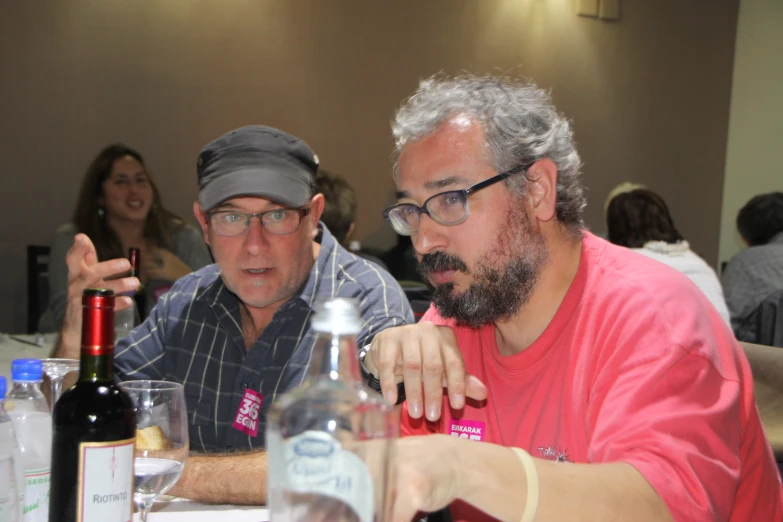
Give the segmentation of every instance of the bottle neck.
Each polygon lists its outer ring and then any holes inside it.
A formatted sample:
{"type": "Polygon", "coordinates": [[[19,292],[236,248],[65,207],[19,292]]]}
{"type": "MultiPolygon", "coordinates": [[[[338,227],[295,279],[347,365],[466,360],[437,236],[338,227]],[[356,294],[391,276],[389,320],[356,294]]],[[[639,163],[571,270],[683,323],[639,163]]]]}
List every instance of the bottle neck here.
{"type": "Polygon", "coordinates": [[[313,363],[310,369],[309,380],[321,379],[349,382],[360,382],[361,378],[356,337],[355,335],[339,335],[327,333],[319,333],[316,338],[313,354],[313,363]]]}
{"type": "Polygon", "coordinates": [[[79,381],[109,381],[113,379],[113,350],[112,352],[100,355],[89,354],[82,352],[80,360],[79,381]]]}
{"type": "Polygon", "coordinates": [[[9,395],[11,394],[15,395],[20,394],[35,396],[40,395],[42,396],[40,385],[42,381],[14,381],[12,390],[9,395]]]}

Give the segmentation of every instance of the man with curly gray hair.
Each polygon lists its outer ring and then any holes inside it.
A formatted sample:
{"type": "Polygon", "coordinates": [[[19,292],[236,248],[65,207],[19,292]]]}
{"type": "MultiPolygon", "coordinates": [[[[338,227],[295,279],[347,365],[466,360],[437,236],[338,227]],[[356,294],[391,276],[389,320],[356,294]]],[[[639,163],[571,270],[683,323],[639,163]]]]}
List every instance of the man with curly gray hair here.
{"type": "Polygon", "coordinates": [[[393,124],[396,149],[394,171],[398,203],[383,212],[397,233],[411,236],[424,280],[432,284],[434,305],[418,324],[388,329],[378,334],[361,357],[371,385],[377,384],[390,402],[398,403],[405,394],[401,427],[404,438],[398,445],[394,520],[409,521],[417,511],[434,511],[450,504],[453,520],[608,521],[783,520],[783,490],[754,402],[752,375],[742,350],[719,314],[688,278],[663,264],[602,240],[584,229],[581,218],[584,201],[579,159],[569,122],[553,107],[548,93],[529,83],[506,78],[465,76],[426,79],[398,111],[393,124]]]}

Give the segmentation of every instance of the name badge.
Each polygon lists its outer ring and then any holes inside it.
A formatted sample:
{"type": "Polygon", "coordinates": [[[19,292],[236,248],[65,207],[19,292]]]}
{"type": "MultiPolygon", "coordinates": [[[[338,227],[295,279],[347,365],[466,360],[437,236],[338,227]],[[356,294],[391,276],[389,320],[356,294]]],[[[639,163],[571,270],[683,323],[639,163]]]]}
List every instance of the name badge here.
{"type": "Polygon", "coordinates": [[[258,430],[258,419],[263,401],[264,397],[256,391],[250,388],[246,388],[244,396],[241,402],[232,426],[238,430],[253,437],[257,436],[258,430]]]}
{"type": "Polygon", "coordinates": [[[485,423],[479,421],[461,420],[452,420],[450,434],[457,437],[479,441],[483,441],[485,434],[485,423]]]}

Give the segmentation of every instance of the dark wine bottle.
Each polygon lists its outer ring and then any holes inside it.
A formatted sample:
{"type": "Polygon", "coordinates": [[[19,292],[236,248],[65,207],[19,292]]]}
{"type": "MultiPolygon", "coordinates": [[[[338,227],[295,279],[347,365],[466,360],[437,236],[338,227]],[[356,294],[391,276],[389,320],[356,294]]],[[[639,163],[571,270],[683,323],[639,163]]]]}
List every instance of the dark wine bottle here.
{"type": "Polygon", "coordinates": [[[114,294],[112,290],[88,289],[83,292],[82,304],[83,314],[79,381],[61,395],[53,410],[53,435],[49,522],[129,522],[132,518],[133,494],[133,469],[136,422],[133,404],[128,396],[113,380],[114,321],[114,294]]]}
{"type": "MultiPolygon", "coordinates": [[[[136,323],[134,326],[139,324],[146,316],[146,294],[143,283],[142,285],[141,282],[139,286],[133,294],[133,298],[137,309],[137,318],[136,323]]],[[[140,271],[141,265],[141,253],[139,248],[131,247],[129,250],[128,258],[131,265],[131,271],[130,276],[135,277],[141,281],[140,271]]]]}

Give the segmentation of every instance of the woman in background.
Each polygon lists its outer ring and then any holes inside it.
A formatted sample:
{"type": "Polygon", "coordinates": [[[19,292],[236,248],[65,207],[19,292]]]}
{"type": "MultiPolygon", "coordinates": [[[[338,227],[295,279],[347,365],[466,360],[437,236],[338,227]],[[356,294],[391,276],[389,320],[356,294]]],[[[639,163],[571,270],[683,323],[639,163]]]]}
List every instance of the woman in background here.
{"type": "Polygon", "coordinates": [[[140,275],[147,312],[156,303],[157,299],[176,279],[213,262],[199,231],[162,206],[160,195],[148,172],[141,153],[121,144],[115,144],[104,148],[89,166],[81,187],[72,223],[65,224],[57,230],[52,242],[48,270],[50,296],[47,309],[39,320],[38,329],[42,332],[59,331],[66,309],[68,272],[65,257],[77,233],[84,233],[93,241],[100,262],[115,258],[127,257],[129,248],[134,247],[141,249],[140,275]]]}
{"type": "Polygon", "coordinates": [[[632,249],[642,254],[657,260],[685,274],[698,286],[717,310],[726,323],[730,325],[730,319],[721,284],[714,270],[700,257],[689,249],[689,245],[676,228],[665,203],[659,195],[647,189],[637,189],[620,193],[609,201],[606,216],[609,242],[632,249]]]}

